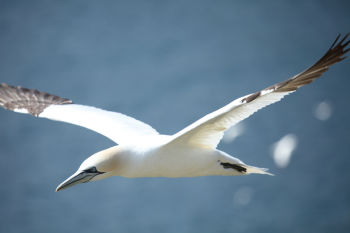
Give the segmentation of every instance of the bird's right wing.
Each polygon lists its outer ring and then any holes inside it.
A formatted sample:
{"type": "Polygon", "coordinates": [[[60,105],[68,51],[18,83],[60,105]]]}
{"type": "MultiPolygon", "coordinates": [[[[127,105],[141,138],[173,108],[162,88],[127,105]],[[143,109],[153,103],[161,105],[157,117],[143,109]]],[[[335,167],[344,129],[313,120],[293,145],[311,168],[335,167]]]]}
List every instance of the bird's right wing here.
{"type": "Polygon", "coordinates": [[[280,100],[285,96],[295,91],[300,87],[310,83],[320,76],[331,67],[330,66],[344,59],[343,55],[350,50],[346,48],[350,41],[344,42],[349,34],[347,34],[338,44],[337,41],[339,40],[340,34],[324,56],[312,66],[307,69],[303,72],[285,81],[281,82],[257,92],[237,99],[225,106],[205,116],[172,136],[172,140],[167,145],[175,145],[179,143],[183,145],[187,144],[212,149],[216,148],[222,137],[223,137],[224,131],[233,126],[237,123],[243,120],[262,108],[280,100]]]}
{"type": "Polygon", "coordinates": [[[60,121],[77,125],[84,127],[99,133],[109,138],[113,141],[119,144],[127,144],[135,142],[135,139],[149,136],[150,135],[158,135],[158,132],[148,125],[138,120],[120,113],[108,111],[89,106],[73,104],[71,100],[63,98],[50,94],[36,90],[20,87],[16,87],[5,84],[0,84],[0,105],[6,109],[22,113],[28,113],[34,116],[46,118],[53,120],[60,121]]]}

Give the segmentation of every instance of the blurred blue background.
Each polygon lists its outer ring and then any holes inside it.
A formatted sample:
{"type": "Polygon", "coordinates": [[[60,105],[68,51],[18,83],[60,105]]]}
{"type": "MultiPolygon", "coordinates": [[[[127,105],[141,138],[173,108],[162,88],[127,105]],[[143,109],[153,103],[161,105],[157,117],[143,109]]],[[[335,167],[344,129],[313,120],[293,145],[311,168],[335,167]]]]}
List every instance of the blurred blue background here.
{"type": "MultiPolygon", "coordinates": [[[[58,193],[53,192],[57,185],[75,171],[83,160],[95,152],[114,145],[111,141],[93,132],[79,127],[0,110],[0,232],[17,232],[147,232],[202,232],[267,232],[350,232],[350,157],[349,90],[350,58],[331,68],[322,78],[244,121],[238,138],[228,143],[221,143],[219,148],[251,165],[270,168],[275,177],[253,175],[242,177],[210,177],[174,179],[158,178],[131,179],[116,177],[75,187],[58,193]],[[272,156],[273,144],[289,133],[298,141],[289,163],[278,167],[272,156]],[[329,114],[324,118],[317,116],[318,108],[325,103],[329,114]]],[[[254,92],[296,74],[315,62],[326,52],[338,33],[347,33],[350,29],[349,3],[344,1],[98,1],[0,1],[0,82],[34,88],[72,99],[76,103],[85,104],[125,113],[150,124],[161,133],[172,134],[206,114],[228,103],[235,98],[254,92]]]]}

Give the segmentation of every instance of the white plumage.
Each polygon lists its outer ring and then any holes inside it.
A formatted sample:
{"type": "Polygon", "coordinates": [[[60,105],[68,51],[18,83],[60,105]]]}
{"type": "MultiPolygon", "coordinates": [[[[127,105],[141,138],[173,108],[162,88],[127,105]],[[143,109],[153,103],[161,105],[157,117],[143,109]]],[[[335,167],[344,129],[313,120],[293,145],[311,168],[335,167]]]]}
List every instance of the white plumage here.
{"type": "Polygon", "coordinates": [[[312,66],[303,72],[287,80],[260,91],[237,99],[223,107],[205,116],[177,133],[173,135],[162,135],[150,126],[138,120],[120,113],[108,111],[88,106],[73,104],[71,100],[35,90],[19,87],[15,87],[5,84],[0,84],[0,105],[7,109],[22,113],[28,113],[36,116],[69,123],[81,126],[99,133],[109,138],[119,145],[99,152],[86,159],[72,176],[58,186],[57,191],[80,183],[97,180],[116,175],[127,177],[185,177],[215,175],[243,175],[252,173],[269,174],[265,169],[247,165],[240,160],[231,156],[226,153],[216,149],[226,130],[248,117],[260,109],[280,100],[285,96],[295,91],[300,87],[310,83],[328,69],[332,65],[342,60],[345,53],[350,50],[346,47],[350,41],[346,41],[347,35],[338,43],[338,37],[324,56],[312,66]]]}
{"type": "Polygon", "coordinates": [[[69,104],[65,105],[51,105],[44,110],[39,116],[53,120],[61,121],[81,126],[102,134],[118,144],[124,144],[133,143],[136,138],[149,136],[150,135],[158,135],[159,133],[150,126],[138,120],[120,113],[108,111],[93,107],[75,104],[69,104]]]}

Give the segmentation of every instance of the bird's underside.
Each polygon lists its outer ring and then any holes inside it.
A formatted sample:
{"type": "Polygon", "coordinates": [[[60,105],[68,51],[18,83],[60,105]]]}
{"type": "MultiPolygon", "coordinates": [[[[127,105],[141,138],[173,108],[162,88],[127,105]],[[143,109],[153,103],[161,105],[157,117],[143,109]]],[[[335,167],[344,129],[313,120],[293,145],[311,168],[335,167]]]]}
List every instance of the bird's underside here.
{"type": "MultiPolygon", "coordinates": [[[[202,150],[215,151],[217,146],[223,135],[224,131],[253,114],[255,112],[264,107],[280,100],[285,96],[295,91],[300,87],[309,84],[318,78],[334,64],[344,59],[344,56],[349,50],[348,46],[350,41],[347,38],[349,34],[341,39],[339,35],[324,56],[313,65],[302,72],[284,81],[268,87],[262,90],[242,97],[235,100],[223,107],[207,115],[175,134],[170,136],[161,135],[154,129],[150,126],[138,120],[120,113],[108,111],[88,106],[74,104],[71,100],[36,90],[24,88],[19,86],[15,87],[7,84],[0,84],[0,104],[3,108],[23,113],[27,113],[37,117],[41,117],[73,124],[87,128],[99,133],[109,138],[121,146],[126,145],[130,146],[137,141],[142,141],[159,148],[197,148],[202,150]]],[[[243,174],[248,174],[249,169],[238,162],[221,161],[220,168],[224,170],[231,169],[239,172],[243,174]]]]}

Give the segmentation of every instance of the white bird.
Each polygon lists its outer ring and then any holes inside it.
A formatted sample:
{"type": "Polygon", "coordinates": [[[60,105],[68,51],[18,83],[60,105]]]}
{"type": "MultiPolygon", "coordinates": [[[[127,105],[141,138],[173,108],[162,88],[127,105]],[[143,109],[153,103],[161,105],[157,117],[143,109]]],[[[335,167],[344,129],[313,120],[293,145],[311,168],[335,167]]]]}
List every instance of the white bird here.
{"type": "Polygon", "coordinates": [[[345,41],[349,33],[339,42],[340,34],[324,56],[312,66],[299,74],[287,80],[264,89],[261,91],[238,98],[227,105],[205,116],[177,133],[173,135],[162,135],[150,126],[131,117],[116,112],[112,112],[93,107],[75,104],[70,100],[36,90],[2,84],[0,86],[0,105],[6,109],[22,113],[28,113],[34,116],[65,122],[81,126],[99,133],[114,141],[117,145],[94,154],[85,160],[80,166],[76,172],[57,187],[56,191],[81,183],[103,179],[111,176],[136,177],[185,177],[223,175],[245,175],[253,173],[272,175],[265,169],[248,165],[241,161],[216,148],[222,138],[225,131],[262,108],[280,100],[285,96],[295,91],[300,87],[310,83],[315,79],[321,76],[332,65],[344,59],[344,54],[350,50],[346,47],[350,41],[345,41]]]}

